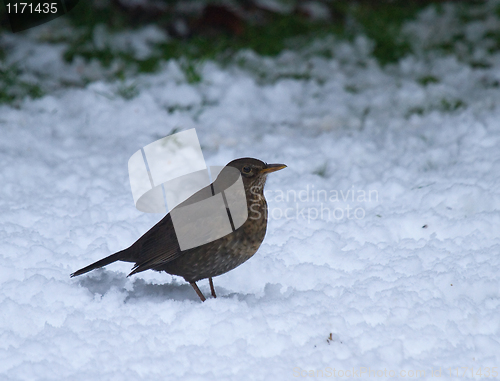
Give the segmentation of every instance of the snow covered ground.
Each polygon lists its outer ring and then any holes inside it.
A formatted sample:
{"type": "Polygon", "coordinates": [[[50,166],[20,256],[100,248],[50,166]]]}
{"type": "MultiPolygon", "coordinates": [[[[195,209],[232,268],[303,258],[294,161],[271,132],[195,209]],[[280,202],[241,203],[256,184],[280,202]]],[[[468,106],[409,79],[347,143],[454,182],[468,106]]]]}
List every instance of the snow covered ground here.
{"type": "MultiPolygon", "coordinates": [[[[220,67],[211,61],[200,66],[201,83],[188,84],[177,61],[166,62],[160,73],[129,78],[139,93],[129,101],[118,95],[120,84],[95,81],[80,89],[60,89],[37,100],[24,100],[19,107],[0,105],[0,380],[282,380],[329,377],[451,379],[500,377],[500,78],[500,55],[492,50],[488,32],[500,28],[500,19],[488,10],[499,4],[490,2],[481,21],[461,22],[451,6],[442,15],[429,8],[403,30],[412,36],[416,53],[382,69],[371,55],[372,43],[361,35],[351,44],[330,38],[316,41],[317,49],[330,49],[334,58],[325,58],[311,51],[285,52],[276,58],[261,58],[249,52],[240,53],[247,66],[220,67]],[[289,165],[287,169],[270,176],[266,187],[271,216],[266,239],[255,256],[239,268],[214,279],[219,298],[201,303],[191,287],[180,278],[150,271],[126,278],[131,264],[117,263],[70,280],[69,273],[131,244],[163,216],[139,213],[134,206],[127,173],[128,158],[138,149],[178,129],[196,128],[208,165],[223,165],[235,158],[248,156],[289,165]],[[447,55],[432,45],[448,42],[458,30],[466,37],[447,55]],[[293,75],[308,72],[308,79],[293,75]],[[475,59],[488,65],[471,65],[475,59]]],[[[31,35],[3,37],[17,44],[12,54],[35,66],[33,48],[43,68],[53,76],[72,75],[84,69],[62,63],[57,45],[39,46],[31,35]]],[[[200,289],[208,296],[208,281],[200,281],[200,289]]]]}

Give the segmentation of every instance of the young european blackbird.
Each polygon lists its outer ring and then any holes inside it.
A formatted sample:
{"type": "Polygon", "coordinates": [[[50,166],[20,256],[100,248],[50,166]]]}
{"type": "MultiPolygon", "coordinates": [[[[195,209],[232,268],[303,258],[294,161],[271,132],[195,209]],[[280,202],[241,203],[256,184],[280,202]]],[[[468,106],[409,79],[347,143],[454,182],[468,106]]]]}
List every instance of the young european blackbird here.
{"type": "MultiPolygon", "coordinates": [[[[267,164],[259,160],[251,158],[235,159],[227,165],[212,184],[201,190],[176,207],[131,246],[79,270],[72,274],[71,277],[77,276],[117,261],[136,262],[130,275],[150,269],[158,271],[165,271],[170,274],[182,276],[194,289],[202,301],[206,300],[195,282],[208,277],[210,285],[212,296],[216,297],[212,278],[225,273],[235,268],[253,256],[260,246],[265,236],[267,224],[267,204],[263,192],[267,174],[285,168],[285,164],[267,164]],[[243,185],[241,197],[245,197],[247,209],[245,215],[247,221],[235,227],[231,214],[228,207],[227,213],[234,231],[222,237],[202,245],[182,250],[176,234],[183,227],[174,226],[172,215],[182,207],[192,205],[200,199],[200,194],[216,194],[228,189],[228,184],[234,182],[234,173],[241,174],[243,185]],[[224,176],[226,172],[232,174],[224,176]]],[[[195,221],[191,221],[184,227],[195,233],[198,227],[195,221]]],[[[227,192],[222,192],[227,209],[227,192]]],[[[215,229],[218,230],[218,222],[215,217],[213,223],[215,229]]],[[[206,220],[202,220],[201,224],[206,224],[206,220]]]]}

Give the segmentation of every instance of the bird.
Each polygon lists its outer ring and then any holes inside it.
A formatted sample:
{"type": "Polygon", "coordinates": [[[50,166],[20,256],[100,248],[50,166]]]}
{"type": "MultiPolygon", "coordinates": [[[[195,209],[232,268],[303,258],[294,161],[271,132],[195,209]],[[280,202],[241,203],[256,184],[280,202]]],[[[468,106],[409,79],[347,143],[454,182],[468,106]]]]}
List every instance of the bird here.
{"type": "Polygon", "coordinates": [[[129,247],[113,254],[72,273],[71,278],[118,261],[131,262],[135,263],[129,276],[150,269],[183,277],[192,287],[203,303],[206,299],[195,282],[208,278],[212,297],[217,298],[212,278],[223,274],[235,268],[248,260],[256,253],[264,239],[267,228],[267,202],[264,195],[264,187],[268,174],[286,168],[286,164],[269,164],[254,158],[240,158],[229,162],[222,170],[213,183],[202,189],[174,208],[154,226],[129,247]],[[178,232],[184,230],[188,236],[207,224],[206,218],[200,222],[190,216],[185,226],[174,225],[176,213],[191,205],[197,210],[200,200],[207,199],[206,194],[215,196],[223,194],[227,215],[233,230],[228,234],[221,236],[221,225],[217,217],[208,220],[211,231],[204,244],[182,250],[178,232]],[[232,215],[227,201],[229,198],[228,189],[231,184],[235,183],[240,177],[243,185],[233,195],[246,198],[246,206],[243,202],[243,213],[237,211],[232,215]],[[241,220],[243,216],[245,221],[235,225],[236,220],[241,220]],[[216,239],[210,239],[210,237],[220,237],[216,239]]]}

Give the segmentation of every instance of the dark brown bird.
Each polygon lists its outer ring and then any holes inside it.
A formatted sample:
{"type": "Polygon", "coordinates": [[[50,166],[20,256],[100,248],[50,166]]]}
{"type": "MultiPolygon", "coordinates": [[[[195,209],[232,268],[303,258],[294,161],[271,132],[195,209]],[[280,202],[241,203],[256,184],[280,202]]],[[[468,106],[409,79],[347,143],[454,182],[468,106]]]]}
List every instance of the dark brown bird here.
{"type": "MultiPolygon", "coordinates": [[[[150,269],[181,276],[192,286],[203,302],[205,298],[196,284],[198,280],[209,278],[212,297],[216,297],[212,278],[232,270],[253,256],[260,246],[265,236],[267,225],[267,204],[263,192],[267,174],[285,168],[285,164],[267,164],[254,158],[243,158],[234,160],[227,164],[213,183],[198,192],[176,207],[132,245],[128,248],[109,256],[73,273],[71,277],[77,276],[117,261],[136,262],[130,275],[150,269]],[[185,207],[207,198],[207,194],[217,196],[220,192],[223,197],[228,217],[233,231],[228,234],[210,242],[182,251],[177,235],[184,229],[194,233],[203,224],[208,220],[197,221],[191,218],[184,226],[174,226],[172,215],[185,207]],[[246,222],[235,225],[236,214],[232,216],[228,207],[228,187],[234,182],[239,173],[243,183],[240,193],[246,200],[246,222]]],[[[210,223],[217,235],[221,225],[215,217],[210,223]]]]}

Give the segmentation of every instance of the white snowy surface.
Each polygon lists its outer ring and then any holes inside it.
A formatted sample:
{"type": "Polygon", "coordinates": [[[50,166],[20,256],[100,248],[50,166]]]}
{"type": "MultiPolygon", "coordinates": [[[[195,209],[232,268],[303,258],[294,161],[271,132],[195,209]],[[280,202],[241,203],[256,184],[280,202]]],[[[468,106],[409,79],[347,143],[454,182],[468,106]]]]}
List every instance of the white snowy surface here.
{"type": "MultiPolygon", "coordinates": [[[[360,35],[353,44],[332,39],[317,41],[333,51],[333,59],[291,50],[274,59],[242,53],[249,65],[268,73],[272,80],[262,82],[251,69],[232,66],[223,69],[209,61],[199,67],[202,82],[188,85],[177,62],[169,61],[158,74],[132,78],[140,94],[128,101],[115,94],[119,85],[95,81],[84,88],[61,90],[37,100],[25,100],[18,108],[0,105],[0,380],[286,380],[330,375],[369,378],[362,368],[385,372],[381,379],[392,377],[429,379],[433,370],[441,369],[441,379],[461,379],[465,367],[479,379],[500,374],[500,106],[500,55],[488,53],[487,30],[500,27],[497,16],[476,25],[457,25],[452,6],[442,16],[430,9],[405,28],[423,51],[382,69],[371,56],[371,42],[360,35]],[[70,280],[70,273],[131,244],[162,217],[139,213],[134,207],[127,171],[128,158],[137,150],[177,129],[196,127],[208,165],[223,165],[235,158],[249,156],[289,165],[285,170],[270,175],[266,188],[271,215],[266,239],[255,256],[235,270],[214,279],[218,297],[201,303],[189,284],[177,277],[149,271],[127,278],[131,263],[117,263],[70,280]],[[485,56],[491,67],[475,68],[456,54],[445,55],[432,49],[433,42],[446,39],[452,25],[465,28],[478,57],[485,56]],[[295,79],[285,74],[309,70],[311,79],[295,79]],[[424,85],[419,79],[432,76],[436,80],[424,85]],[[442,25],[429,34],[427,25],[442,25]],[[416,370],[426,371],[426,377],[417,377],[416,370]]],[[[28,37],[11,36],[21,47],[36,43],[28,37]]],[[[58,56],[47,48],[40,58],[43,63],[58,56]]],[[[209,296],[208,281],[198,282],[202,291],[209,296]]]]}

